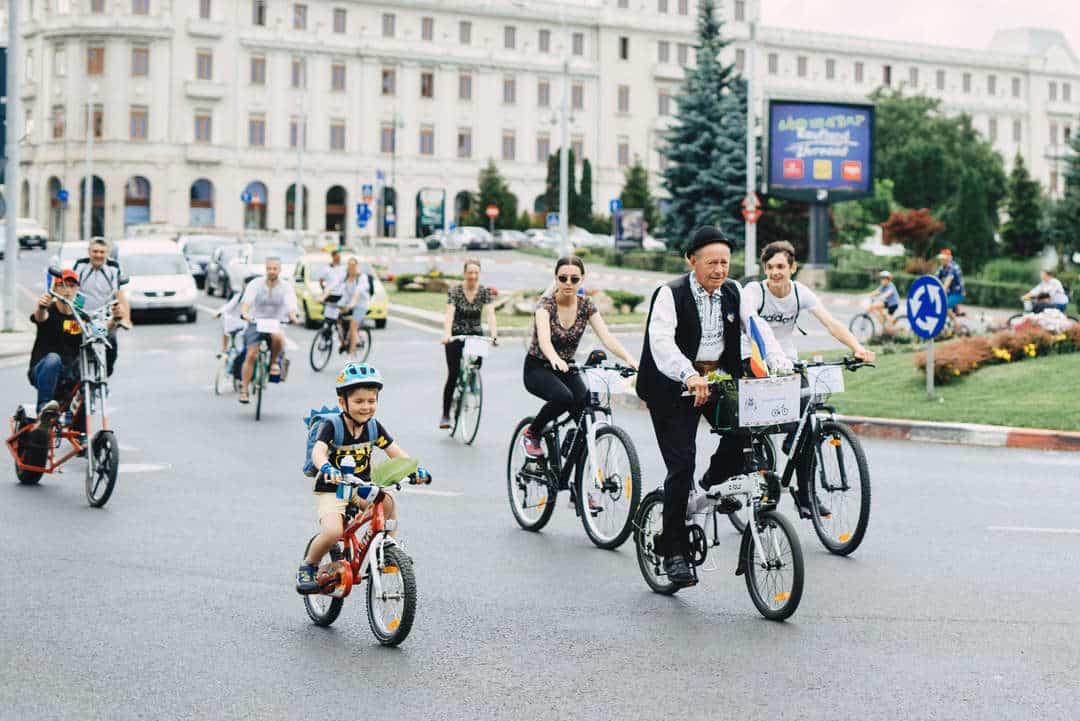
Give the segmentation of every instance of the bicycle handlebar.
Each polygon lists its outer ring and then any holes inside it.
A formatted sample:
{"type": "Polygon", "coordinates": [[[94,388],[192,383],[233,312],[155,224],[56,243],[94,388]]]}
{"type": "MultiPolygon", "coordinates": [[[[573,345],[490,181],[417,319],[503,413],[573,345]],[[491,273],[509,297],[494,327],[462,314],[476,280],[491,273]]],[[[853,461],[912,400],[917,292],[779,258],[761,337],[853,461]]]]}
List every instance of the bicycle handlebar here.
{"type": "Polygon", "coordinates": [[[449,337],[449,342],[464,341],[470,339],[482,340],[497,346],[498,344],[497,339],[490,336],[478,335],[454,335],[449,337]]]}
{"type": "Polygon", "coordinates": [[[863,367],[876,367],[873,363],[866,362],[850,356],[847,356],[838,361],[816,361],[812,362],[802,361],[794,361],[793,366],[798,373],[812,367],[828,367],[830,366],[843,367],[847,370],[854,372],[863,367]]]}
{"type": "Polygon", "coordinates": [[[620,376],[625,378],[637,374],[637,370],[625,365],[613,362],[608,364],[588,365],[580,365],[575,361],[571,361],[567,363],[568,371],[597,370],[605,370],[617,372],[620,376]]]}

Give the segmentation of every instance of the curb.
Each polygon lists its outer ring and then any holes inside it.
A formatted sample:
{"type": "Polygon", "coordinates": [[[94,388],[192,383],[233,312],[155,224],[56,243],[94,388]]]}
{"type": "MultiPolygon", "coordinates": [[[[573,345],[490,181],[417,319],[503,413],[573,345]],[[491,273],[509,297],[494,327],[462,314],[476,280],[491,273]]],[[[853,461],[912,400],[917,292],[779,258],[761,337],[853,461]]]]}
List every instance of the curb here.
{"type": "MultiPolygon", "coordinates": [[[[389,308],[390,312],[411,321],[437,329],[442,329],[444,318],[442,314],[401,304],[390,303],[389,308]]],[[[499,337],[524,337],[531,336],[531,327],[508,327],[499,329],[499,337]]],[[[609,324],[609,329],[613,333],[626,333],[643,332],[643,327],[633,324],[609,324]]]]}
{"type": "Polygon", "coordinates": [[[1060,431],[962,423],[948,423],[840,415],[838,419],[850,425],[859,435],[876,438],[922,442],[945,443],[981,447],[999,447],[1080,452],[1080,432],[1060,431]]]}

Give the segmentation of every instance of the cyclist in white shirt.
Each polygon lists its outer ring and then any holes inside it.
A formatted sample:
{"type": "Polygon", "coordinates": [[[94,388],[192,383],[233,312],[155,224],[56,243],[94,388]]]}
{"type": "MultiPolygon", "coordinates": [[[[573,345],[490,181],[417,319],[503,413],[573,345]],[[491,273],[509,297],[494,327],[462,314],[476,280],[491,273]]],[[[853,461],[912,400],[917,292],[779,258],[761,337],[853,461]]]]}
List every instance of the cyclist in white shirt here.
{"type": "Polygon", "coordinates": [[[1041,282],[1021,297],[1025,302],[1025,310],[1029,310],[1028,306],[1030,301],[1030,312],[1038,313],[1048,308],[1054,308],[1062,312],[1066,310],[1069,300],[1068,296],[1060,280],[1054,278],[1049,270],[1041,270],[1041,282]]]}
{"type": "Polygon", "coordinates": [[[321,286],[325,291],[336,293],[346,276],[347,270],[345,266],[341,264],[341,252],[339,248],[335,248],[331,253],[331,261],[329,265],[320,275],[319,280],[321,286]]]}
{"type": "MultiPolygon", "coordinates": [[[[296,297],[293,287],[288,281],[281,279],[281,263],[279,258],[270,257],[265,260],[265,276],[253,279],[245,288],[241,301],[241,317],[249,323],[244,335],[246,349],[239,403],[249,403],[248,392],[258,354],[261,335],[258,330],[257,321],[265,319],[279,321],[286,318],[295,324],[299,319],[296,297]]],[[[280,375],[280,357],[285,345],[285,333],[280,328],[269,335],[272,349],[270,376],[280,375]]]]}

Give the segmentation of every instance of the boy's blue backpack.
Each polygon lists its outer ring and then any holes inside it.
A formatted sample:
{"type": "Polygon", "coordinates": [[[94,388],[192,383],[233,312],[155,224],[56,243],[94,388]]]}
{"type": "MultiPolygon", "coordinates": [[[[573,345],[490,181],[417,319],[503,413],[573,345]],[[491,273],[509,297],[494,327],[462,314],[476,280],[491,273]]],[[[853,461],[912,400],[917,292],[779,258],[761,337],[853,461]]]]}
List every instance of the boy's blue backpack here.
{"type": "MultiPolygon", "coordinates": [[[[317,475],[319,470],[312,462],[311,455],[313,447],[317,440],[318,434],[323,421],[332,423],[334,431],[333,443],[335,448],[340,447],[344,440],[345,426],[339,409],[325,406],[321,410],[312,409],[309,415],[303,419],[308,429],[305,460],[303,472],[306,476],[313,477],[317,475]]],[[[367,436],[370,442],[374,443],[378,434],[378,425],[373,417],[367,423],[367,436]]]]}

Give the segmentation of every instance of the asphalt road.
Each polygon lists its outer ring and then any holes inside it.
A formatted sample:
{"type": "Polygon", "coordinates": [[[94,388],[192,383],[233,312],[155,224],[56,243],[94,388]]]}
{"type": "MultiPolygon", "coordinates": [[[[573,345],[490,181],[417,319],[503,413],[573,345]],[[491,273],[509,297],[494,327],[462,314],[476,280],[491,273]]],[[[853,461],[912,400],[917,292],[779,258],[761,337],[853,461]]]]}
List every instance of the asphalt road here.
{"type": "MultiPolygon", "coordinates": [[[[797,614],[784,624],[760,618],[734,570],[738,538],[733,531],[719,548],[721,570],[673,598],[651,594],[640,577],[630,543],[612,553],[593,548],[562,494],[552,523],[540,535],[521,531],[511,517],[505,494],[505,459],[511,426],[540,405],[522,389],[520,343],[498,348],[483,368],[488,399],[477,445],[465,448],[435,428],[445,363],[435,335],[394,319],[376,338],[371,359],[388,378],[378,415],[404,447],[437,476],[431,491],[401,494],[402,537],[415,561],[420,600],[413,633],[398,650],[379,648],[368,628],[362,594],[353,595],[330,630],[311,625],[292,586],[297,563],[316,522],[308,480],[301,475],[306,410],[334,400],[331,369],[316,375],[305,362],[310,331],[289,331],[298,345],[288,383],[269,389],[261,423],[232,397],[211,395],[218,327],[205,316],[195,325],[142,325],[125,337],[110,400],[123,463],[115,495],[103,510],[85,506],[81,460],[35,487],[18,486],[10,461],[0,474],[0,719],[265,719],[379,717],[410,719],[716,719],[998,719],[1074,717],[1080,674],[1080,532],[1076,458],[1071,455],[865,441],[873,475],[874,507],[867,539],[854,556],[843,559],[825,553],[807,522],[797,522],[807,559],[806,592],[797,614]]],[[[615,416],[637,442],[648,489],[659,485],[664,470],[644,412],[618,409],[615,416]]],[[[22,360],[0,363],[0,390],[8,408],[33,397],[22,360]]]]}

